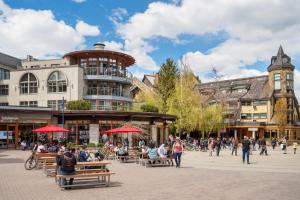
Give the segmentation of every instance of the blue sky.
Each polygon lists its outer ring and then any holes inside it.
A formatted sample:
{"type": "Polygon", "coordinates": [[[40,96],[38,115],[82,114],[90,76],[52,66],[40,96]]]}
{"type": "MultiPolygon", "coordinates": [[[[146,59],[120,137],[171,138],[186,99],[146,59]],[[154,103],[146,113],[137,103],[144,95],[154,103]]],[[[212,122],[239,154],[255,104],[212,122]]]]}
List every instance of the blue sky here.
{"type": "MultiPolygon", "coordinates": [[[[265,74],[272,55],[276,55],[279,45],[282,44],[286,53],[292,57],[293,62],[296,66],[300,64],[300,38],[294,33],[300,30],[299,14],[300,7],[291,0],[246,0],[242,1],[226,0],[207,1],[203,0],[174,0],[160,1],[138,0],[5,0],[0,0],[0,51],[19,57],[24,57],[28,54],[41,58],[59,57],[65,53],[76,49],[91,48],[94,43],[99,41],[105,43],[108,49],[122,51],[135,57],[137,64],[130,69],[139,79],[146,73],[155,73],[167,58],[172,58],[176,61],[183,60],[189,64],[194,72],[204,81],[209,81],[211,77],[207,76],[214,66],[226,78],[237,78],[265,74]],[[282,15],[277,13],[288,8],[289,12],[282,15]]],[[[297,68],[294,76],[300,76],[297,68]]],[[[300,90],[300,83],[295,86],[300,90]]]]}

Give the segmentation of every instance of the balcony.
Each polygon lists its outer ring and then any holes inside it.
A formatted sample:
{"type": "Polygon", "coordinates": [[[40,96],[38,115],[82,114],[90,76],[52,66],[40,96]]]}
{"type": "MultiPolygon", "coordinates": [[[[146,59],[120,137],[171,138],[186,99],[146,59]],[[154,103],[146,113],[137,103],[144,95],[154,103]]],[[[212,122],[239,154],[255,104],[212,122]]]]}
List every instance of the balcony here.
{"type": "Polygon", "coordinates": [[[130,96],[126,95],[124,95],[123,90],[119,89],[121,88],[111,87],[89,87],[84,89],[84,99],[91,100],[101,99],[102,100],[112,100],[123,101],[132,102],[132,98],[130,96]]]}
{"type": "Polygon", "coordinates": [[[128,84],[132,84],[133,78],[132,74],[126,70],[120,70],[112,68],[108,68],[104,69],[100,67],[87,67],[85,68],[84,69],[84,79],[87,80],[100,80],[109,81],[126,83],[128,84]]]}

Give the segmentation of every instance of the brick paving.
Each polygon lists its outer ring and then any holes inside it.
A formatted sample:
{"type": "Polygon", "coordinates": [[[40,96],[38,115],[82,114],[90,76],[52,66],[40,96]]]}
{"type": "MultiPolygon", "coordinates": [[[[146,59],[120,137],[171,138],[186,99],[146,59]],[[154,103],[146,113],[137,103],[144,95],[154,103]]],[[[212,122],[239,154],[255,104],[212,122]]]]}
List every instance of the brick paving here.
{"type": "Polygon", "coordinates": [[[162,167],[148,168],[142,167],[133,163],[120,163],[114,160],[110,170],[117,173],[111,178],[112,182],[112,187],[106,188],[106,187],[61,191],[55,183],[53,178],[46,178],[44,174],[39,170],[26,171],[23,166],[24,160],[29,156],[30,152],[17,151],[13,150],[0,150],[0,200],[47,200],[70,199],[74,200],[81,199],[87,200],[92,199],[113,199],[132,200],[137,199],[141,200],[148,199],[202,199],[206,200],[215,199],[237,199],[290,200],[295,200],[300,199],[300,154],[293,155],[290,148],[285,156],[282,152],[269,150],[269,156],[260,156],[255,151],[251,157],[251,165],[241,163],[241,156],[231,156],[229,150],[221,151],[220,157],[208,157],[208,153],[200,152],[186,152],[183,157],[182,168],[162,167]]]}

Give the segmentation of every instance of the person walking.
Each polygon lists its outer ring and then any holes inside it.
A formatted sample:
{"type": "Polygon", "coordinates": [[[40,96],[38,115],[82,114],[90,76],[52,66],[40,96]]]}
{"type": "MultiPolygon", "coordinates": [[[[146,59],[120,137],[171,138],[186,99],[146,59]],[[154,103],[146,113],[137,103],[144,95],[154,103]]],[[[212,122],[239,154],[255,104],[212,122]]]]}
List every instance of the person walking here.
{"type": "Polygon", "coordinates": [[[271,145],[273,150],[275,150],[276,143],[276,139],[273,137],[272,136],[271,145]]]}
{"type": "Polygon", "coordinates": [[[293,145],[294,154],[296,154],[297,148],[298,143],[295,141],[294,140],[293,145]]]}
{"type": "Polygon", "coordinates": [[[214,146],[214,139],[213,138],[209,138],[208,142],[209,156],[212,156],[212,154],[214,146]]]}
{"type": "Polygon", "coordinates": [[[244,136],[244,139],[242,141],[242,155],[243,163],[245,163],[245,157],[247,160],[247,164],[250,164],[249,160],[250,148],[251,143],[250,142],[247,136],[244,136]]]}
{"type": "Polygon", "coordinates": [[[282,149],[284,152],[285,155],[287,152],[287,141],[286,137],[283,137],[282,139],[281,146],[282,144],[282,149]]]}
{"type": "Polygon", "coordinates": [[[222,142],[220,137],[217,137],[216,144],[215,143],[216,150],[216,154],[218,157],[221,149],[222,142]]]}
{"type": "Polygon", "coordinates": [[[179,137],[176,137],[175,142],[173,145],[172,152],[176,165],[176,168],[180,168],[181,160],[181,156],[183,152],[183,145],[179,137]]]}
{"type": "Polygon", "coordinates": [[[260,155],[263,155],[264,152],[266,156],[268,155],[267,152],[266,141],[264,137],[261,139],[261,150],[260,155]]]}
{"type": "Polygon", "coordinates": [[[232,137],[232,143],[231,141],[232,145],[232,156],[234,152],[236,157],[237,155],[238,141],[238,139],[234,137],[233,139],[232,137]]]}

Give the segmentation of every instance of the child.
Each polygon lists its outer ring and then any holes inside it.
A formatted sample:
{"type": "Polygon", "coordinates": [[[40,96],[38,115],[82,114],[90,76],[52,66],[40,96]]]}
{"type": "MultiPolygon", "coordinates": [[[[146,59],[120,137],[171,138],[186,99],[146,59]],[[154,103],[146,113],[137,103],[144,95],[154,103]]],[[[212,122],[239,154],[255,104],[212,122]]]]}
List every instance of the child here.
{"type": "Polygon", "coordinates": [[[293,143],[294,154],[296,154],[297,146],[298,145],[296,141],[294,142],[293,143]]]}

